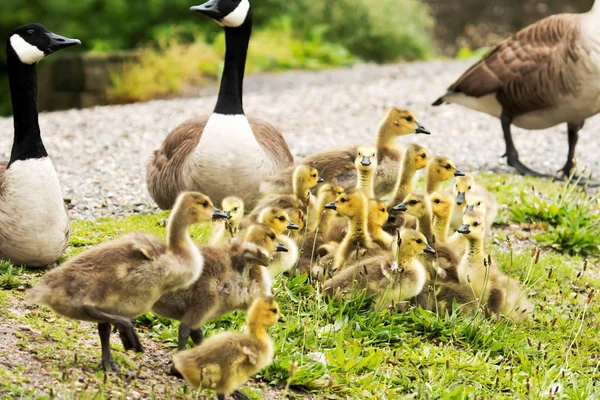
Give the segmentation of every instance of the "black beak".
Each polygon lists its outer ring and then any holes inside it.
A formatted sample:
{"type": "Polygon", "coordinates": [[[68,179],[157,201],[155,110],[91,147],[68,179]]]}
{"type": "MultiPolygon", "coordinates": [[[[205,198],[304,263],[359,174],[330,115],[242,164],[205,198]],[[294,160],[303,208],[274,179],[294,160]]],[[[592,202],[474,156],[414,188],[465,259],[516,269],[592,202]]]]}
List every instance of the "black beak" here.
{"type": "Polygon", "coordinates": [[[405,204],[404,202],[397,205],[392,208],[393,211],[399,211],[403,212],[407,211],[406,202],[405,204]]]}
{"type": "Polygon", "coordinates": [[[424,126],[417,122],[417,129],[416,127],[415,133],[420,134],[426,134],[428,135],[432,133],[424,127],[424,126]]]}
{"type": "Polygon", "coordinates": [[[200,5],[190,7],[190,11],[200,13],[214,19],[220,19],[224,17],[223,13],[220,11],[218,6],[219,0],[210,0],[200,5]]]}
{"type": "Polygon", "coordinates": [[[469,234],[471,232],[468,224],[463,224],[457,231],[458,233],[463,234],[469,234]]]}
{"type": "Polygon", "coordinates": [[[283,316],[280,315],[278,319],[278,322],[283,323],[287,322],[286,321],[283,317],[283,316]]]}
{"type": "Polygon", "coordinates": [[[291,221],[290,220],[287,226],[287,229],[290,230],[298,230],[299,228],[299,226],[293,222],[291,221]]]}
{"type": "Polygon", "coordinates": [[[465,201],[465,192],[458,192],[457,195],[457,205],[462,205],[465,201]]]}
{"type": "Polygon", "coordinates": [[[464,176],[465,176],[465,173],[457,169],[454,174],[455,177],[464,176]]]}
{"type": "Polygon", "coordinates": [[[50,54],[62,49],[78,45],[81,45],[81,41],[77,39],[73,39],[65,37],[50,32],[46,34],[50,40],[49,44],[46,48],[44,52],[46,54],[50,54]]]}
{"type": "Polygon", "coordinates": [[[363,156],[362,158],[361,165],[366,166],[370,166],[371,164],[370,157],[368,156],[363,156]]]}
{"type": "Polygon", "coordinates": [[[323,178],[319,176],[317,182],[320,183],[324,182],[325,181],[324,178],[323,178]]]}
{"type": "Polygon", "coordinates": [[[467,205],[465,209],[465,213],[471,211],[475,210],[474,209],[474,205],[467,205]]]}
{"type": "Polygon", "coordinates": [[[426,248],[424,250],[425,253],[435,254],[437,252],[428,244],[426,244],[426,248]]]}
{"type": "Polygon", "coordinates": [[[283,245],[282,243],[278,243],[278,245],[276,249],[277,252],[288,252],[288,248],[283,245]]]}
{"type": "Polygon", "coordinates": [[[333,202],[329,203],[328,202],[325,206],[325,209],[337,210],[336,203],[336,201],[333,202]]]}
{"type": "Polygon", "coordinates": [[[224,212],[213,206],[213,214],[212,218],[215,219],[230,219],[231,217],[230,213],[228,212],[224,212]]]}

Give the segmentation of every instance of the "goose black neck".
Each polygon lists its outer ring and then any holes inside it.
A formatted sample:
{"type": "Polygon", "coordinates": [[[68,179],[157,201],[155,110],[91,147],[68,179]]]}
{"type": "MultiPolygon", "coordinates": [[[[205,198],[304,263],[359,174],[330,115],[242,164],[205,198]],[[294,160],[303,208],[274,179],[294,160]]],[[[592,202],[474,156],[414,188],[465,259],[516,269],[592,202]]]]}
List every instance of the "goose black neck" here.
{"type": "Polygon", "coordinates": [[[47,153],[42,141],[38,120],[37,101],[37,75],[36,64],[29,65],[21,62],[9,43],[7,45],[7,54],[8,74],[14,118],[14,140],[9,163],[9,166],[16,161],[23,160],[47,157],[47,153]]]}
{"type": "Polygon", "coordinates": [[[226,50],[223,73],[217,103],[214,112],[219,114],[230,115],[244,115],[242,99],[243,83],[247,53],[252,27],[251,11],[250,10],[246,20],[241,26],[234,28],[225,27],[226,50]]]}

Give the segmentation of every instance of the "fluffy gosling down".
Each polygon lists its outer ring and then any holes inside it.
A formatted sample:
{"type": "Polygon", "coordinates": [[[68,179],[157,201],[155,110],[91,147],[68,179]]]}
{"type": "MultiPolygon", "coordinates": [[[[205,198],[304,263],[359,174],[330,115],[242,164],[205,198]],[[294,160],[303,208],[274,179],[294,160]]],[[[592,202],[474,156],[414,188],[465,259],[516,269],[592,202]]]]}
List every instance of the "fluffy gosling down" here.
{"type": "Polygon", "coordinates": [[[187,233],[188,226],[216,218],[226,218],[227,214],[215,208],[208,196],[195,192],[185,192],[179,195],[168,223],[168,236],[166,244],[152,236],[136,233],[97,246],[73,258],[63,265],[48,272],[39,284],[27,292],[26,301],[30,304],[46,305],[59,314],[73,319],[97,323],[102,349],[102,368],[119,370],[113,360],[109,345],[111,325],[118,329],[125,350],[133,349],[137,352],[142,352],[143,348],[130,320],[150,310],[162,294],[187,287],[197,280],[204,268],[204,258],[187,233]]]}
{"type": "Polygon", "coordinates": [[[174,365],[194,388],[203,388],[216,390],[219,399],[224,400],[228,395],[236,393],[235,399],[248,398],[236,389],[247,381],[252,376],[273,362],[274,345],[265,328],[274,325],[278,322],[285,322],[280,312],[279,304],[271,297],[256,299],[250,307],[247,316],[247,333],[222,332],[206,339],[201,345],[193,349],[178,353],[173,358],[174,365]]]}

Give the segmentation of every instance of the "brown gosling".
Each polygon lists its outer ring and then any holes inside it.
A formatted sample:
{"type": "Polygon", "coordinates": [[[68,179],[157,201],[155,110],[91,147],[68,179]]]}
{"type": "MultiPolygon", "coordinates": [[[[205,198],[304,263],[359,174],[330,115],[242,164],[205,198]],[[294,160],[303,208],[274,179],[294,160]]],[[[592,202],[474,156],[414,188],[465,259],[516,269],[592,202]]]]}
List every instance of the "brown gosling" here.
{"type": "Polygon", "coordinates": [[[463,218],[463,225],[457,230],[467,238],[467,250],[458,268],[458,274],[460,283],[471,287],[475,296],[479,299],[481,304],[486,306],[488,314],[498,319],[502,314],[515,322],[522,322],[532,314],[533,306],[521,289],[519,280],[508,277],[485,255],[484,245],[485,229],[484,216],[474,211],[468,211],[463,218]]]}
{"type": "Polygon", "coordinates": [[[274,350],[274,345],[267,333],[265,328],[274,325],[278,322],[285,322],[280,312],[279,304],[271,297],[255,299],[249,308],[247,316],[247,331],[243,333],[223,332],[210,337],[196,348],[175,354],[173,358],[174,365],[194,388],[212,389],[217,392],[218,399],[223,400],[230,394],[236,395],[240,394],[244,397],[234,396],[239,399],[245,397],[242,393],[236,390],[252,376],[273,362],[274,350]]]}
{"type": "Polygon", "coordinates": [[[402,231],[402,238],[395,258],[387,255],[376,256],[358,263],[355,267],[345,269],[337,273],[323,284],[323,291],[326,296],[332,296],[339,299],[357,291],[366,291],[367,296],[374,296],[375,309],[382,309],[417,296],[422,290],[426,282],[427,274],[424,265],[418,260],[418,256],[425,252],[431,254],[436,252],[429,245],[424,235],[414,230],[407,229],[402,231]]]}
{"type": "Polygon", "coordinates": [[[476,196],[484,199],[485,211],[483,214],[485,216],[486,234],[490,235],[492,231],[492,225],[498,213],[498,205],[495,196],[482,186],[476,182],[473,175],[469,173],[462,177],[457,177],[454,192],[456,196],[456,202],[457,206],[451,220],[451,228],[456,229],[462,225],[462,215],[464,214],[467,204],[468,196],[476,196]]]}
{"type": "Polygon", "coordinates": [[[418,230],[423,233],[429,243],[432,243],[437,253],[435,256],[430,255],[422,256],[422,260],[428,268],[432,277],[438,276],[441,279],[451,281],[458,281],[456,270],[460,261],[459,257],[452,249],[440,242],[434,239],[432,224],[432,213],[430,201],[427,195],[414,193],[408,195],[403,202],[394,207],[394,211],[406,212],[416,218],[418,222],[418,230]]]}
{"type": "MultiPolygon", "coordinates": [[[[379,168],[377,169],[375,181],[375,192],[377,196],[382,196],[392,191],[397,178],[400,161],[402,157],[402,148],[395,142],[398,137],[415,133],[422,134],[431,133],[421,125],[414,114],[410,110],[393,107],[387,113],[381,122],[378,128],[376,148],[377,148],[379,168]]],[[[346,190],[356,187],[357,179],[354,165],[356,157],[356,148],[350,147],[326,151],[306,158],[302,161],[318,168],[320,174],[326,181],[341,186],[346,190]]],[[[291,193],[290,183],[293,169],[288,168],[275,176],[268,179],[261,185],[261,191],[266,194],[278,193],[282,194],[291,193]]]]}
{"type": "Polygon", "coordinates": [[[292,269],[297,264],[299,251],[297,245],[293,239],[283,234],[285,230],[297,230],[299,226],[295,225],[285,211],[276,207],[269,207],[262,210],[258,218],[258,222],[272,227],[276,233],[278,239],[288,250],[284,252],[278,252],[273,255],[267,267],[269,274],[272,279],[279,275],[292,269]]]}
{"type": "Polygon", "coordinates": [[[157,315],[180,321],[178,341],[178,350],[184,350],[190,336],[196,345],[202,341],[203,337],[201,328],[206,322],[220,317],[234,310],[245,310],[256,298],[272,295],[272,282],[266,267],[269,263],[271,254],[277,251],[286,251],[285,247],[277,241],[277,236],[273,228],[263,224],[253,224],[246,231],[244,238],[236,238],[227,246],[218,246],[200,245],[200,250],[205,260],[203,273],[189,288],[165,294],[152,306],[152,311],[157,315]]]}
{"type": "Polygon", "coordinates": [[[464,173],[458,170],[454,162],[447,157],[443,156],[435,156],[428,164],[426,174],[426,193],[429,194],[439,190],[442,183],[451,179],[454,177],[464,176],[464,173]]]}
{"type": "Polygon", "coordinates": [[[234,196],[228,196],[221,203],[222,210],[230,215],[230,218],[216,224],[215,231],[211,237],[209,244],[216,245],[225,243],[238,234],[240,224],[244,216],[244,204],[242,199],[234,196]]]}
{"type": "Polygon", "coordinates": [[[73,319],[97,323],[102,349],[102,368],[118,371],[110,350],[110,325],[115,326],[119,331],[125,350],[133,349],[137,352],[142,352],[143,348],[132,324],[132,319],[150,310],[152,306],[163,294],[188,287],[196,281],[206,266],[204,257],[188,235],[188,226],[216,218],[226,218],[227,214],[215,208],[208,196],[195,192],[185,192],[179,195],[167,226],[167,244],[152,236],[136,233],[96,246],[73,258],[63,265],[48,272],[39,284],[27,292],[26,301],[30,304],[46,305],[59,314],[73,319]]]}
{"type": "Polygon", "coordinates": [[[357,150],[357,156],[355,162],[355,166],[358,178],[356,186],[356,189],[362,190],[367,198],[375,198],[374,189],[374,184],[375,172],[378,166],[376,155],[377,155],[375,148],[365,147],[359,147],[357,150]]]}
{"type": "Polygon", "coordinates": [[[383,230],[383,226],[387,221],[389,216],[385,203],[376,199],[369,200],[368,219],[368,230],[374,242],[380,247],[385,250],[389,250],[395,253],[396,240],[392,235],[383,230]]]}
{"type": "Polygon", "coordinates": [[[476,312],[478,308],[478,302],[471,287],[457,282],[436,282],[429,280],[425,285],[422,291],[416,298],[416,304],[427,310],[438,313],[441,316],[453,314],[453,305],[456,304],[456,311],[461,314],[467,314],[476,312]]]}

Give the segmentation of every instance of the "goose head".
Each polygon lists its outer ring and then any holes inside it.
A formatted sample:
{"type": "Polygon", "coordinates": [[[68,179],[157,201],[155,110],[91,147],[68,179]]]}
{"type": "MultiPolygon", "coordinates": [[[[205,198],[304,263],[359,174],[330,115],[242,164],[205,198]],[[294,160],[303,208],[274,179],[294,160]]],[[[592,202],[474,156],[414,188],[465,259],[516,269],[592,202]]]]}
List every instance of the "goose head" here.
{"type": "Polygon", "coordinates": [[[261,211],[259,215],[257,220],[261,223],[269,226],[273,228],[278,236],[281,234],[287,229],[292,230],[298,230],[299,226],[293,222],[287,213],[283,209],[276,207],[267,207],[261,211]]]}
{"type": "Polygon", "coordinates": [[[385,130],[390,136],[395,137],[402,136],[415,133],[420,134],[430,134],[430,131],[418,122],[416,116],[410,110],[401,108],[393,107],[388,112],[382,123],[385,130]]]}
{"type": "Polygon", "coordinates": [[[359,190],[354,189],[340,195],[335,201],[326,205],[325,208],[335,210],[341,215],[352,219],[357,216],[361,216],[365,214],[367,205],[367,200],[365,195],[359,190]]]}
{"type": "Polygon", "coordinates": [[[483,215],[484,215],[486,211],[485,202],[484,198],[481,197],[476,195],[468,195],[466,201],[467,201],[467,205],[465,209],[465,212],[471,211],[475,211],[483,215]]]}
{"type": "Polygon", "coordinates": [[[472,188],[475,183],[474,178],[471,174],[464,174],[466,175],[457,177],[456,182],[455,189],[456,199],[456,203],[460,206],[464,204],[466,200],[466,196],[472,188]]]}
{"type": "Polygon", "coordinates": [[[483,215],[475,211],[467,211],[463,216],[463,224],[457,231],[458,233],[463,234],[466,238],[473,239],[481,239],[484,237],[485,223],[483,215]]]}
{"type": "Polygon", "coordinates": [[[191,7],[189,11],[201,13],[211,18],[221,26],[227,28],[236,28],[242,26],[245,22],[251,18],[251,9],[249,0],[210,0],[202,4],[191,7]]]}
{"type": "Polygon", "coordinates": [[[22,64],[30,65],[35,64],[48,55],[62,49],[82,44],[79,40],[65,37],[50,32],[45,26],[35,23],[19,26],[9,36],[7,47],[7,52],[14,52],[22,64]]]}
{"type": "Polygon", "coordinates": [[[377,167],[377,150],[372,147],[357,147],[357,156],[355,160],[355,166],[358,172],[365,171],[374,171],[377,167]]]}
{"type": "Polygon", "coordinates": [[[270,255],[275,252],[287,252],[288,250],[283,244],[278,241],[276,231],[271,227],[264,224],[253,224],[247,230],[243,240],[244,242],[244,259],[251,264],[267,266],[270,260],[270,255]]]}
{"type": "Polygon", "coordinates": [[[429,161],[429,154],[427,150],[423,146],[416,144],[409,144],[405,151],[406,163],[409,163],[413,171],[417,171],[422,169],[426,167],[429,161]]]}
{"type": "Polygon", "coordinates": [[[199,192],[183,192],[178,197],[172,214],[172,218],[176,215],[190,225],[209,221],[212,219],[225,219],[230,218],[230,215],[216,208],[209,197],[199,192]]]}
{"type": "Polygon", "coordinates": [[[251,305],[248,311],[247,319],[248,323],[253,323],[262,326],[270,326],[274,325],[278,322],[285,322],[285,320],[281,314],[279,305],[278,304],[273,297],[257,298],[251,305]]]}
{"type": "Polygon", "coordinates": [[[427,175],[428,179],[437,182],[443,182],[452,179],[453,177],[457,177],[464,176],[464,173],[460,171],[451,159],[447,157],[443,156],[435,156],[430,162],[428,166],[427,175]]]}
{"type": "Polygon", "coordinates": [[[454,205],[454,199],[450,193],[440,191],[432,193],[430,197],[432,212],[435,216],[441,219],[450,219],[454,205]]]}
{"type": "Polygon", "coordinates": [[[244,205],[243,200],[237,197],[233,196],[229,196],[222,200],[222,208],[224,212],[230,215],[229,223],[234,227],[238,227],[244,215],[244,205]]]}
{"type": "Polygon", "coordinates": [[[297,189],[296,192],[306,193],[306,192],[314,187],[319,183],[323,182],[323,178],[319,177],[317,169],[307,164],[297,166],[294,170],[293,175],[293,186],[297,189]]]}
{"type": "Polygon", "coordinates": [[[421,218],[427,216],[431,212],[429,204],[425,195],[416,193],[412,193],[405,198],[403,202],[393,207],[392,210],[398,212],[406,212],[411,215],[417,218],[421,218]]]}
{"type": "Polygon", "coordinates": [[[377,227],[381,227],[385,224],[388,219],[388,212],[385,203],[376,199],[369,200],[368,220],[371,225],[377,227]]]}
{"type": "Polygon", "coordinates": [[[424,235],[416,230],[410,229],[403,229],[400,235],[401,237],[399,245],[399,253],[403,255],[412,257],[417,256],[423,253],[435,254],[435,250],[429,245],[424,235]]]}

